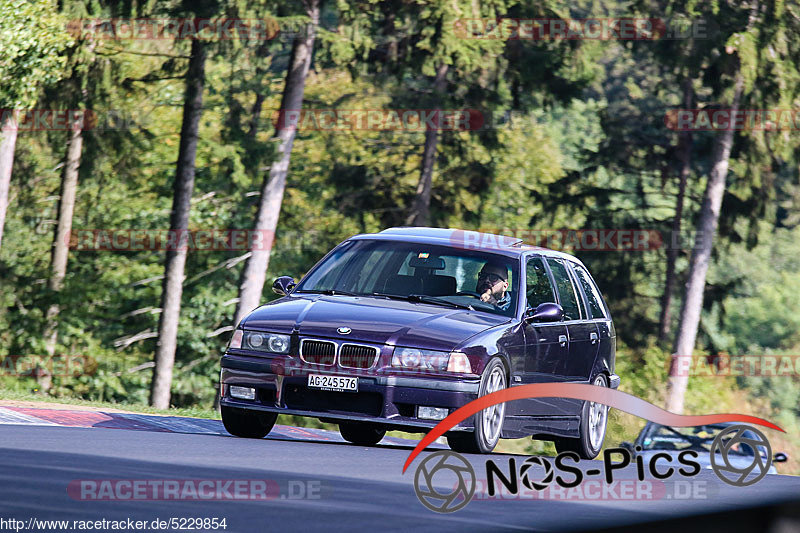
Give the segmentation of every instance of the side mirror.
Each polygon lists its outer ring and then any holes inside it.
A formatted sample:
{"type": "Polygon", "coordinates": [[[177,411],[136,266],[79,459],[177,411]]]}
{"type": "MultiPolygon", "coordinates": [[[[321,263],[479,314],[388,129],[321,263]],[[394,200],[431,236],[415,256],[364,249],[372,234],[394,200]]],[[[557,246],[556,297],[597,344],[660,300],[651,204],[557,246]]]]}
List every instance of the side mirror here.
{"type": "Polygon", "coordinates": [[[550,302],[546,302],[537,306],[537,308],[526,317],[538,322],[555,322],[563,320],[563,310],[561,306],[555,303],[550,302]]]}
{"type": "Polygon", "coordinates": [[[782,463],[787,461],[788,460],[788,456],[784,453],[783,452],[779,452],[774,455],[773,460],[776,463],[782,463]]]}
{"type": "Polygon", "coordinates": [[[282,276],[275,279],[275,280],[272,286],[273,292],[279,295],[284,296],[291,292],[296,285],[295,281],[292,277],[288,276],[282,276]]]}

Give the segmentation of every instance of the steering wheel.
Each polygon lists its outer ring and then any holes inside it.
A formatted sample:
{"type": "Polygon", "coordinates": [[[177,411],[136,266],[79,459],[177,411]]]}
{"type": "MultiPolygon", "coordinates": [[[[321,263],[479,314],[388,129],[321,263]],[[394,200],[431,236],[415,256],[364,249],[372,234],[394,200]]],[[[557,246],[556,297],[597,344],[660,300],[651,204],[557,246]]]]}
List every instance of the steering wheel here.
{"type": "Polygon", "coordinates": [[[456,293],[457,296],[464,295],[471,296],[481,300],[481,296],[478,292],[474,291],[460,291],[456,293]]]}

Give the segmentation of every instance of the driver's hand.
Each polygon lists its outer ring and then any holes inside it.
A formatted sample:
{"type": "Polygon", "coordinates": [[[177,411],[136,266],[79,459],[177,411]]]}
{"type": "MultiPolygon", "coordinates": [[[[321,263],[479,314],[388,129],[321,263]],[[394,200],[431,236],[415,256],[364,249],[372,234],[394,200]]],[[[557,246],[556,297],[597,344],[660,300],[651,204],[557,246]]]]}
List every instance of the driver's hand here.
{"type": "Polygon", "coordinates": [[[492,299],[491,290],[492,289],[487,289],[480,297],[481,301],[488,303],[490,303],[492,299]]]}

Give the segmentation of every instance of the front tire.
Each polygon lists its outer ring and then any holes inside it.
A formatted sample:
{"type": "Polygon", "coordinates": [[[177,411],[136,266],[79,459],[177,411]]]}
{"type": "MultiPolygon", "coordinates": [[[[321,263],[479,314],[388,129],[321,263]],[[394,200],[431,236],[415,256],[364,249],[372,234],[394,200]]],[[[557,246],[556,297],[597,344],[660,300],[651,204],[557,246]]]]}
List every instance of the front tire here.
{"type": "Polygon", "coordinates": [[[261,439],[267,435],[273,427],[277,419],[277,413],[256,412],[235,408],[225,406],[221,406],[221,412],[223,424],[226,430],[231,434],[237,437],[261,439]]]}
{"type": "MultiPolygon", "coordinates": [[[[558,453],[569,451],[577,453],[583,459],[594,459],[599,453],[602,447],[606,431],[608,407],[594,402],[585,401],[581,411],[580,438],[560,438],[555,440],[555,446],[558,453]]],[[[593,380],[593,385],[607,387],[608,383],[604,374],[600,374],[593,380]]]]}
{"type": "MultiPolygon", "coordinates": [[[[502,430],[505,411],[505,403],[501,403],[488,407],[472,416],[475,430],[471,432],[453,432],[446,436],[449,447],[456,452],[467,453],[490,453],[496,446],[499,441],[502,430]]],[[[487,365],[481,377],[478,396],[483,396],[507,388],[505,367],[499,358],[493,358],[487,365]]]]}
{"type": "Polygon", "coordinates": [[[340,433],[345,440],[354,444],[365,446],[373,446],[382,440],[386,433],[386,429],[378,426],[366,423],[340,423],[339,426],[340,433]]]}

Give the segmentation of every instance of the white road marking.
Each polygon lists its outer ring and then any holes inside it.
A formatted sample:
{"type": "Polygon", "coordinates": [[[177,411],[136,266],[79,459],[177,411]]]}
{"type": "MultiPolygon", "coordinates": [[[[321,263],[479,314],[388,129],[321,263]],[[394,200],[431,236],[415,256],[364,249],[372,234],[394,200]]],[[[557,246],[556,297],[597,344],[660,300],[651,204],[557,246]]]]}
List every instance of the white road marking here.
{"type": "Polygon", "coordinates": [[[17,412],[6,408],[0,407],[0,424],[34,425],[43,426],[58,426],[58,424],[35,417],[17,412]]]}

